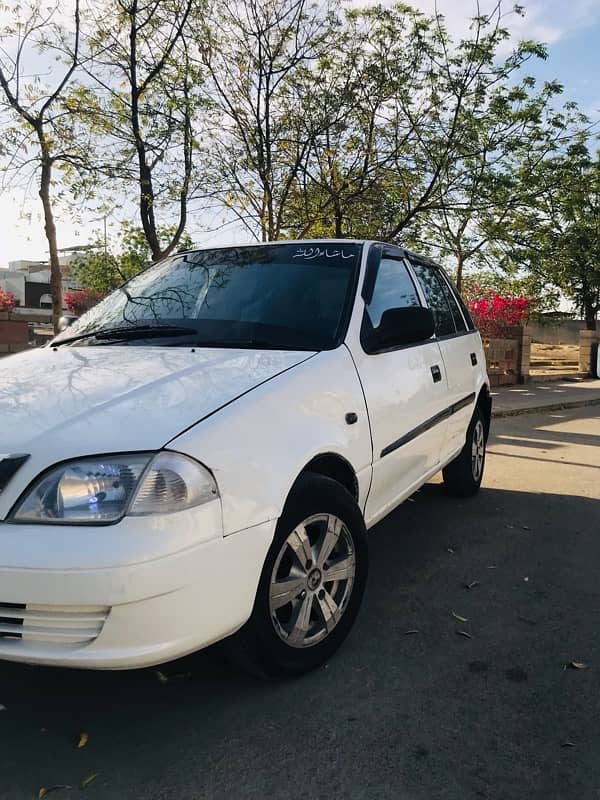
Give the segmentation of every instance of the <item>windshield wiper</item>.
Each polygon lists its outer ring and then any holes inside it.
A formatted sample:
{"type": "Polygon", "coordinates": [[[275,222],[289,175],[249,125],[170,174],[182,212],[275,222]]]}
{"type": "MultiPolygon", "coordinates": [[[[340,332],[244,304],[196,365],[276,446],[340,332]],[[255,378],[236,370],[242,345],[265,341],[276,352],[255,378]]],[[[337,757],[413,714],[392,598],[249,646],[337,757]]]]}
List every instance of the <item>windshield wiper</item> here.
{"type": "Polygon", "coordinates": [[[192,328],[173,326],[131,326],[127,327],[106,329],[100,329],[64,339],[52,343],[52,347],[79,341],[89,338],[95,338],[99,341],[124,340],[129,340],[149,338],[167,338],[185,336],[192,336],[196,334],[196,330],[192,328]]]}

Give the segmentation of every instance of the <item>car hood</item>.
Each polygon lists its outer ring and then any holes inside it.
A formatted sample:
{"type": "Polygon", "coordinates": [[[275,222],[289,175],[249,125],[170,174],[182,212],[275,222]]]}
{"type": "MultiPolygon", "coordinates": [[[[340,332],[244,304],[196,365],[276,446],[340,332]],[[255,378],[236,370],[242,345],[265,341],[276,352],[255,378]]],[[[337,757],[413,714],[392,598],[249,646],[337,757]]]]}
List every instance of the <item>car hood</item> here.
{"type": "Polygon", "coordinates": [[[194,350],[163,347],[103,346],[46,348],[0,359],[0,453],[27,453],[50,463],[75,456],[102,453],[159,449],[183,431],[255,387],[312,356],[308,352],[211,348],[194,350]]]}

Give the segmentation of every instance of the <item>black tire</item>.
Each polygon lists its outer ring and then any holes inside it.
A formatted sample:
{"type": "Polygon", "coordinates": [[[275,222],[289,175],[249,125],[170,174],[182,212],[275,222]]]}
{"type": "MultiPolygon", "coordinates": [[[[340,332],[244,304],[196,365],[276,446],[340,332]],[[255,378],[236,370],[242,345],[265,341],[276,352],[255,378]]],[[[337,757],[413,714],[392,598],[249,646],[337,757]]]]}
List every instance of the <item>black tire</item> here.
{"type": "Polygon", "coordinates": [[[368,553],[366,531],[362,515],[354,499],[344,487],[332,479],[307,472],[298,479],[288,499],[277,525],[273,541],[264,564],[251,617],[243,627],[228,643],[229,654],[241,666],[252,673],[271,678],[299,675],[315,668],[331,657],[347,636],[358,614],[365,588],[368,570],[368,553]],[[317,629],[319,623],[326,627],[320,608],[347,587],[351,580],[326,581],[327,570],[334,570],[338,564],[352,564],[354,572],[351,584],[340,605],[340,614],[332,629],[314,644],[293,646],[283,639],[285,632],[278,618],[289,614],[290,620],[301,615],[300,608],[308,608],[309,630],[317,629]],[[277,593],[276,582],[280,570],[290,563],[292,571],[306,568],[309,560],[301,567],[306,551],[299,547],[298,554],[287,542],[297,528],[307,533],[315,560],[312,571],[307,570],[306,587],[289,603],[276,610],[271,608],[271,595],[277,593]],[[336,537],[330,566],[325,559],[322,573],[317,568],[320,556],[327,550],[324,540],[328,524],[326,520],[318,520],[302,527],[300,523],[325,514],[342,522],[341,533],[336,537]],[[335,552],[343,545],[348,551],[348,557],[335,560],[335,552]],[[318,576],[321,581],[315,593],[309,588],[318,576]],[[309,626],[314,614],[313,628],[309,626]]]}
{"type": "Polygon", "coordinates": [[[477,406],[475,410],[467,432],[465,445],[459,455],[443,469],[443,476],[446,489],[452,495],[463,497],[473,496],[479,490],[483,475],[485,464],[486,432],[487,427],[484,415],[481,408],[477,406]],[[481,451],[480,458],[476,462],[473,454],[475,446],[481,451]]]}

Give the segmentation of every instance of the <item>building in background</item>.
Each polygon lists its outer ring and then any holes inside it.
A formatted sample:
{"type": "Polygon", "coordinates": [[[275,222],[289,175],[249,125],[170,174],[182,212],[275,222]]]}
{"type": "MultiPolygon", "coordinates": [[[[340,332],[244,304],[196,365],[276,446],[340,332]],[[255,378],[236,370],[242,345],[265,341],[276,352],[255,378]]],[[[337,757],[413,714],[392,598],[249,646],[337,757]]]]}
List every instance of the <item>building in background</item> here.
{"type": "MultiPolygon", "coordinates": [[[[18,306],[29,309],[36,309],[51,310],[52,302],[50,287],[50,270],[48,261],[17,260],[9,262],[7,269],[0,267],[0,289],[10,292],[16,297],[18,306]]],[[[65,248],[60,251],[60,263],[63,280],[63,292],[81,289],[80,285],[72,273],[71,265],[79,253],[88,248],[65,248]]]]}

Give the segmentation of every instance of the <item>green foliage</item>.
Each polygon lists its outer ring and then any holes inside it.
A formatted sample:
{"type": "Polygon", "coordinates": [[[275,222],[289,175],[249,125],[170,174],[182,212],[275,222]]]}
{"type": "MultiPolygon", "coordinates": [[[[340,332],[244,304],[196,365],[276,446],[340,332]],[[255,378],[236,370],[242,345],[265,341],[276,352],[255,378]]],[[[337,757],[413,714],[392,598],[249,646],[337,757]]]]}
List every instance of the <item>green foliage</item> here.
{"type": "MultiPolygon", "coordinates": [[[[143,230],[123,222],[115,242],[107,241],[105,250],[104,235],[99,231],[90,244],[92,248],[75,259],[72,267],[73,273],[83,288],[97,292],[106,293],[116,288],[146,268],[152,261],[150,249],[143,230]]],[[[157,230],[161,241],[167,241],[174,235],[174,226],[162,226],[157,230]]],[[[184,232],[179,243],[179,249],[184,250],[192,246],[191,239],[184,232]]]]}
{"type": "Polygon", "coordinates": [[[600,153],[592,155],[589,149],[587,132],[583,130],[579,137],[560,152],[540,164],[535,174],[530,176],[532,200],[528,207],[515,210],[510,216],[504,236],[498,235],[497,248],[503,250],[505,262],[520,267],[539,279],[555,284],[574,302],[583,315],[589,329],[595,329],[597,316],[600,309],[600,153]]]}

